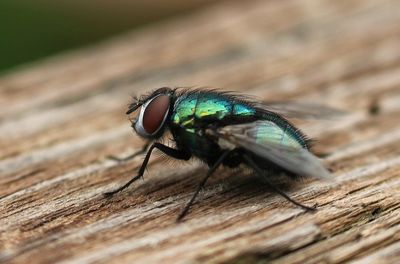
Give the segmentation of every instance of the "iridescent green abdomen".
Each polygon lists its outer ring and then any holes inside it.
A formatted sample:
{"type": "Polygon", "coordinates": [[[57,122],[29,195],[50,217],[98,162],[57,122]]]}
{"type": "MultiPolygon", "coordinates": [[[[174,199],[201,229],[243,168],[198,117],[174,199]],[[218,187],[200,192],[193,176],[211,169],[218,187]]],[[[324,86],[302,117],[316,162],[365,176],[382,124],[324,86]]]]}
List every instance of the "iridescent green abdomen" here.
{"type": "Polygon", "coordinates": [[[292,128],[289,123],[283,126],[279,126],[277,123],[270,121],[266,120],[257,122],[257,127],[254,131],[255,135],[250,135],[256,139],[257,144],[265,144],[272,143],[280,145],[283,145],[295,148],[301,148],[306,147],[304,142],[302,138],[293,133],[292,128]]]}

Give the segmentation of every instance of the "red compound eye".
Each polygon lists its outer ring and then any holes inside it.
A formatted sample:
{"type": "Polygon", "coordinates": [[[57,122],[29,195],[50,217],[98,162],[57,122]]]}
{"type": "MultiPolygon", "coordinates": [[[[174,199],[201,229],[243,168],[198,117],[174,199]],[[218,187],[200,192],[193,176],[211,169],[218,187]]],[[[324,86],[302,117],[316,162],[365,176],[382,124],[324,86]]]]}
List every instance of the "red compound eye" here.
{"type": "Polygon", "coordinates": [[[170,100],[169,96],[165,95],[160,95],[152,100],[146,107],[143,116],[143,127],[146,132],[151,135],[152,134],[156,132],[162,125],[165,117],[168,112],[170,104],[170,100]]]}

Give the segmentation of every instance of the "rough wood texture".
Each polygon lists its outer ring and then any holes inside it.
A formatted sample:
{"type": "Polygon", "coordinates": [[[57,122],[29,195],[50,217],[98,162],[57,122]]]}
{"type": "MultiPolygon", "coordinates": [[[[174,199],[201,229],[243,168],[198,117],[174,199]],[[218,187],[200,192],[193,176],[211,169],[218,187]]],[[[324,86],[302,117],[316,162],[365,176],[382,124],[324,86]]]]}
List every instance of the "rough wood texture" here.
{"type": "Polygon", "coordinates": [[[257,261],[276,263],[398,263],[400,259],[400,16],[398,1],[364,1],[359,0],[325,1],[243,1],[214,6],[195,15],[144,29],[90,48],[56,57],[5,76],[0,80],[0,241],[0,263],[14,263],[158,263],[247,263],[257,261]],[[166,163],[156,154],[143,180],[111,199],[103,198],[102,193],[126,182],[141,163],[141,157],[120,165],[107,159],[107,155],[127,155],[140,148],[142,142],[132,132],[124,112],[132,94],[137,94],[161,86],[191,86],[195,85],[222,87],[267,99],[308,101],[321,103],[347,110],[349,114],[340,120],[301,123],[303,130],[316,139],[315,152],[325,155],[324,162],[334,175],[335,183],[311,181],[282,186],[291,196],[306,204],[318,204],[317,213],[306,213],[270,191],[244,172],[222,169],[212,178],[183,223],[175,224],[177,214],[187,201],[205,171],[204,165],[196,163],[166,163]]]}

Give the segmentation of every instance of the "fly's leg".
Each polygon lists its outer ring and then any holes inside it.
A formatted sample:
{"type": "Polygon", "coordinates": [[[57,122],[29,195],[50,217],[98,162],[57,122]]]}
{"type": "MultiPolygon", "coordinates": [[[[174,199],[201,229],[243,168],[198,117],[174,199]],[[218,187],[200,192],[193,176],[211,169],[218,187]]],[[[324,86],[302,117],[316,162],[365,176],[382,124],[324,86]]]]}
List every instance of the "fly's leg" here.
{"type": "Polygon", "coordinates": [[[215,163],[208,171],[206,175],[202,180],[198,186],[196,190],[189,201],[185,206],[178,216],[176,221],[178,222],[182,220],[187,213],[201,189],[203,188],[208,179],[211,175],[223,162],[230,152],[231,151],[227,151],[223,153],[215,163]]]}
{"type": "Polygon", "coordinates": [[[150,142],[148,142],[139,150],[133,153],[126,157],[122,158],[117,157],[112,155],[111,156],[107,156],[107,158],[118,162],[125,162],[130,160],[139,155],[146,153],[146,151],[148,148],[150,144],[150,142]]]}
{"type": "Polygon", "coordinates": [[[104,193],[105,196],[108,197],[123,190],[129,186],[134,182],[143,176],[145,170],[149,161],[152,152],[155,147],[167,155],[176,159],[185,160],[189,160],[191,156],[191,154],[180,150],[171,148],[160,143],[153,143],[149,149],[146,155],[137,175],[135,176],[124,185],[115,190],[108,192],[104,193]]]}
{"type": "Polygon", "coordinates": [[[268,178],[265,174],[257,165],[249,155],[245,154],[243,156],[246,161],[247,161],[248,165],[254,169],[259,176],[263,177],[263,178],[267,184],[272,190],[280,195],[292,203],[306,210],[307,211],[313,211],[317,210],[315,208],[304,205],[296,201],[291,198],[286,194],[278,188],[271,183],[268,178]]]}

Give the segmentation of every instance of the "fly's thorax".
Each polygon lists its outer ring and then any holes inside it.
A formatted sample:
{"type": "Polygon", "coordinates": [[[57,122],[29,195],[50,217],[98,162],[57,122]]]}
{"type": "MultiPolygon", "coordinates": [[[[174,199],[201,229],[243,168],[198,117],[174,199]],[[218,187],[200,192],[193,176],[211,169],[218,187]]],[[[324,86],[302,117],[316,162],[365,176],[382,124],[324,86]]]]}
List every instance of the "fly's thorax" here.
{"type": "Polygon", "coordinates": [[[255,114],[255,109],[248,105],[237,101],[232,98],[213,92],[199,92],[195,93],[187,93],[177,97],[172,111],[170,128],[175,140],[180,147],[186,149],[201,159],[206,160],[219,155],[221,149],[234,149],[233,145],[226,142],[218,142],[208,134],[205,131],[211,127],[216,128],[225,124],[235,123],[255,114]]]}
{"type": "Polygon", "coordinates": [[[172,116],[171,114],[171,124],[178,127],[193,127],[194,125],[194,114],[197,102],[197,94],[183,94],[177,98],[174,104],[172,116]]]}
{"type": "Polygon", "coordinates": [[[197,93],[189,93],[178,97],[174,105],[174,110],[171,119],[171,123],[176,126],[191,128],[205,126],[222,121],[226,119],[231,119],[231,120],[254,115],[256,111],[253,107],[241,102],[236,101],[230,98],[214,92],[199,92],[197,93]]]}

